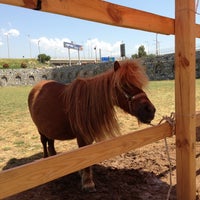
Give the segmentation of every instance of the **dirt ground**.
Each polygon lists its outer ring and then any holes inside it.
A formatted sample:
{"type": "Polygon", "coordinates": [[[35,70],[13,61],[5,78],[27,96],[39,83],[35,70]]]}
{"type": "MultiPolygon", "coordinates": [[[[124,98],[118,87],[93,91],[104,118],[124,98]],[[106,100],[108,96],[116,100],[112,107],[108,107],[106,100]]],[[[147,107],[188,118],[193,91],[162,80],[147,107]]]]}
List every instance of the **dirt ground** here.
{"type": "MultiPolygon", "coordinates": [[[[93,166],[94,178],[97,192],[89,193],[81,191],[81,185],[79,173],[75,173],[65,176],[53,181],[29,190],[5,199],[7,200],[39,200],[37,199],[46,200],[83,200],[88,199],[97,200],[149,200],[147,199],[156,200],[163,200],[167,199],[167,194],[170,188],[170,183],[169,162],[167,158],[164,140],[162,140],[133,151],[126,153],[93,166]]],[[[172,182],[170,196],[170,200],[176,199],[175,160],[175,154],[174,137],[167,140],[172,166],[172,182]]],[[[21,160],[11,160],[3,169],[9,168],[9,164],[13,165],[13,162],[20,163],[22,164],[28,162],[34,158],[25,158],[21,160]]],[[[40,157],[43,155],[39,154],[35,155],[35,159],[40,157]]]]}

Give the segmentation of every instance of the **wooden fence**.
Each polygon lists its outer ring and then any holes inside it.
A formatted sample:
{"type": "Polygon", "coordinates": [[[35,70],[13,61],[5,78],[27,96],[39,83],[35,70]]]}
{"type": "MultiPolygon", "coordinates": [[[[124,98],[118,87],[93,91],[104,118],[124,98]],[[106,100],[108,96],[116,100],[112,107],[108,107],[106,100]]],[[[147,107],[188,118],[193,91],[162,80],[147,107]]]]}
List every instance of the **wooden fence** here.
{"type": "MultiPolygon", "coordinates": [[[[72,1],[46,0],[0,0],[0,3],[3,3],[33,9],[74,17],[107,24],[117,26],[143,30],[163,34],[171,34],[175,35],[175,98],[176,132],[176,152],[177,184],[177,200],[194,200],[196,197],[196,171],[195,156],[196,152],[195,147],[195,128],[200,125],[200,114],[196,115],[195,108],[195,38],[200,36],[200,26],[195,23],[195,1],[187,0],[175,0],[175,19],[170,18],[122,6],[99,0],[76,0],[72,1]]],[[[41,160],[5,171],[0,173],[0,199],[47,182],[104,160],[122,153],[156,141],[162,139],[171,135],[171,127],[167,122],[158,126],[146,129],[125,135],[106,141],[85,147],[68,153],[64,153],[53,157],[41,160]]]]}

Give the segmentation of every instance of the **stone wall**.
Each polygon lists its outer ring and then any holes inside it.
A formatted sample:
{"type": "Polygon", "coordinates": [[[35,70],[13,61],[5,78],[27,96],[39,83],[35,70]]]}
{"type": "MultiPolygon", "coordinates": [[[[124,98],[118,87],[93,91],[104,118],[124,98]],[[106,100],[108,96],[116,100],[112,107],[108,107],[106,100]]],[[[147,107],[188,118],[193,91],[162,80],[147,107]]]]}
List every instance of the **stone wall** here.
{"type": "MultiPolygon", "coordinates": [[[[149,77],[150,80],[170,80],[174,79],[174,54],[166,54],[168,55],[164,55],[150,58],[150,57],[143,59],[143,65],[146,66],[147,73],[149,77]]],[[[196,54],[196,78],[200,78],[200,51],[197,51],[196,54]]]]}
{"type": "MultiPolygon", "coordinates": [[[[0,86],[4,86],[27,85],[32,85],[36,83],[41,80],[52,79],[58,81],[62,83],[69,83],[77,77],[77,76],[84,77],[94,76],[95,75],[103,72],[114,66],[112,62],[107,63],[90,64],[79,66],[81,65],[73,66],[51,67],[39,69],[0,69],[0,86]]],[[[156,57],[149,57],[142,60],[142,64],[146,67],[146,70],[150,80],[170,80],[174,79],[174,55],[172,54],[165,55],[156,57]]],[[[196,77],[200,79],[200,52],[197,52],[196,69],[196,77]]]]}
{"type": "Polygon", "coordinates": [[[47,80],[52,79],[58,81],[62,83],[69,83],[73,80],[78,76],[83,77],[87,77],[96,75],[105,71],[113,66],[113,63],[101,63],[97,64],[91,64],[85,65],[79,66],[81,65],[74,66],[68,67],[70,66],[64,67],[66,66],[60,67],[51,67],[39,69],[1,69],[0,72],[0,86],[7,86],[26,85],[32,85],[40,81],[41,80],[47,80]]]}

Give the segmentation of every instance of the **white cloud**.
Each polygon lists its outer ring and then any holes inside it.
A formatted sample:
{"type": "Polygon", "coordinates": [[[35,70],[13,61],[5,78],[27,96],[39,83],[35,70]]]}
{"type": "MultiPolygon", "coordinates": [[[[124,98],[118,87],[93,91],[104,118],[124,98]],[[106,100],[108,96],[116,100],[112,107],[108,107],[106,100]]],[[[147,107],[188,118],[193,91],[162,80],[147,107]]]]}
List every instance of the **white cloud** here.
{"type": "Polygon", "coordinates": [[[95,38],[93,39],[87,40],[85,44],[85,45],[89,50],[89,48],[94,49],[95,46],[97,49],[101,49],[101,52],[102,56],[119,56],[120,54],[120,47],[121,41],[117,41],[113,44],[102,41],[98,40],[100,39],[95,38]]]}
{"type": "Polygon", "coordinates": [[[5,35],[14,36],[12,37],[17,37],[21,34],[20,33],[17,29],[11,29],[7,31],[6,31],[2,29],[3,34],[5,35]]]}
{"type": "MultiPolygon", "coordinates": [[[[120,54],[120,47],[121,41],[118,41],[113,44],[102,41],[96,38],[92,39],[88,39],[85,43],[82,44],[74,42],[75,43],[83,46],[83,51],[81,51],[81,56],[87,58],[94,58],[95,56],[95,46],[98,53],[98,58],[99,56],[99,51],[101,48],[101,56],[119,56],[120,54]]],[[[63,42],[70,42],[71,44],[71,40],[68,38],[61,38],[63,39],[57,38],[53,38],[42,37],[35,39],[31,39],[31,43],[35,45],[36,47],[41,49],[41,53],[51,54],[52,58],[53,57],[55,56],[55,52],[58,57],[67,57],[67,49],[63,47],[63,42]]],[[[75,50],[71,50],[70,53],[71,53],[71,57],[77,57],[77,51],[75,50]]]]}
{"type": "Polygon", "coordinates": [[[50,38],[50,39],[45,37],[41,37],[37,39],[31,39],[31,42],[42,49],[44,51],[55,51],[55,49],[58,53],[62,53],[67,51],[64,48],[63,43],[64,41],[69,42],[71,41],[67,38],[60,39],[58,38],[50,38]]]}

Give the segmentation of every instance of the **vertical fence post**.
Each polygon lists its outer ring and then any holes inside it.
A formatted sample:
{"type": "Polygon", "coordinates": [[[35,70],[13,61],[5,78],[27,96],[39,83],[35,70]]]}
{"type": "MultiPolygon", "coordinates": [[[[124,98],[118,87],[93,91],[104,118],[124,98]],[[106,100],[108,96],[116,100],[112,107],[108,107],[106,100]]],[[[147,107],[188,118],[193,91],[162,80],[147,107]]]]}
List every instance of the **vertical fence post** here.
{"type": "Polygon", "coordinates": [[[191,0],[175,0],[175,67],[175,93],[176,127],[176,155],[177,177],[177,200],[196,200],[196,178],[195,149],[195,143],[196,139],[195,132],[195,122],[196,118],[195,113],[195,5],[195,1],[191,0]]]}

